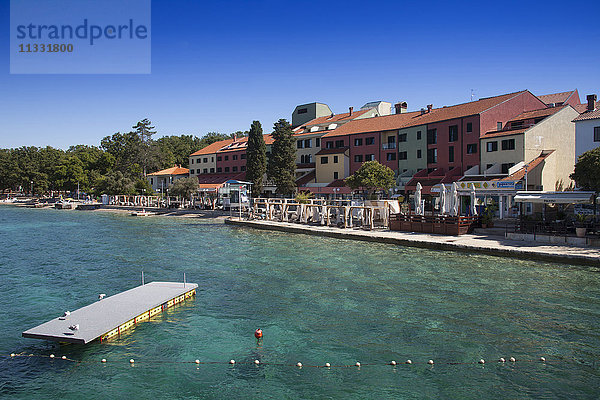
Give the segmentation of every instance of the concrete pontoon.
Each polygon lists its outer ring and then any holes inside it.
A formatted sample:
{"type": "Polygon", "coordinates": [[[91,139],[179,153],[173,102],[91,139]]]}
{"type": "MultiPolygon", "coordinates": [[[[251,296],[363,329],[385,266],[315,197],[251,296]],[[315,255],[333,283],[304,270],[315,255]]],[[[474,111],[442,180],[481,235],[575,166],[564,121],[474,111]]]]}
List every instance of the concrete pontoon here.
{"type": "Polygon", "coordinates": [[[89,305],[71,312],[23,332],[22,337],[81,344],[86,344],[98,338],[102,341],[110,338],[134,326],[138,323],[149,319],[153,316],[195,295],[198,285],[193,283],[159,282],[151,282],[111,296],[103,298],[89,305]]]}

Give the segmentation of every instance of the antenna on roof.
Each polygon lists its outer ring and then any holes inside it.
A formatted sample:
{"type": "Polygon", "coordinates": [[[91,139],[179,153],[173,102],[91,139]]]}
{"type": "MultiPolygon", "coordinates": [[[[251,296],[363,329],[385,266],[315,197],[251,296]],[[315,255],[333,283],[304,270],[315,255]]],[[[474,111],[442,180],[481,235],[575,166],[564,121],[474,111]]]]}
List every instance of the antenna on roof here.
{"type": "Polygon", "coordinates": [[[471,89],[471,100],[469,101],[473,101],[474,97],[474,91],[475,90],[471,89]]]}

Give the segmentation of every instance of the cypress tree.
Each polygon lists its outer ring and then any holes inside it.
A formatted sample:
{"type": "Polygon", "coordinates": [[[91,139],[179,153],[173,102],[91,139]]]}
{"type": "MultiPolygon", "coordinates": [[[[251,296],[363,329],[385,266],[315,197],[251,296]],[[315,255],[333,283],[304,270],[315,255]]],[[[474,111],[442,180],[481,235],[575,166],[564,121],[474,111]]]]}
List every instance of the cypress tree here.
{"type": "Polygon", "coordinates": [[[274,124],[274,131],[272,134],[274,141],[272,145],[271,157],[269,158],[268,173],[275,183],[277,187],[277,193],[285,196],[289,196],[293,194],[296,188],[295,182],[296,152],[295,141],[291,127],[288,121],[284,119],[281,119],[274,124]]]}
{"type": "Polygon", "coordinates": [[[263,176],[266,172],[267,168],[266,145],[263,137],[263,133],[261,125],[259,121],[253,121],[248,136],[248,141],[246,155],[247,159],[246,166],[246,180],[253,183],[252,188],[252,197],[259,197],[262,192],[262,182],[263,176]]]}

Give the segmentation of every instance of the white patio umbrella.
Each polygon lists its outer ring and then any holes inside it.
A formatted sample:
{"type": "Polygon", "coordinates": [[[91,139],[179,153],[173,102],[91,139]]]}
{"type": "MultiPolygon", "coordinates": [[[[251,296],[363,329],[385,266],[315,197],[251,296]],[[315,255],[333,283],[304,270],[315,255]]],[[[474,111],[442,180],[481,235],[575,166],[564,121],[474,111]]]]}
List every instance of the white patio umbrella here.
{"type": "Polygon", "coordinates": [[[421,202],[421,196],[422,186],[419,181],[416,186],[415,197],[414,195],[415,207],[415,213],[418,215],[422,215],[423,209],[422,211],[421,202]]]}
{"type": "Polygon", "coordinates": [[[473,216],[477,215],[476,204],[476,194],[475,189],[473,184],[471,184],[470,198],[471,208],[471,215],[473,216]]]}
{"type": "Polygon", "coordinates": [[[458,216],[459,214],[459,208],[458,187],[456,183],[457,182],[453,182],[452,187],[452,210],[451,214],[454,216],[458,216]]]}
{"type": "Polygon", "coordinates": [[[442,214],[446,214],[446,189],[444,184],[441,184],[440,195],[440,213],[442,214]]]}

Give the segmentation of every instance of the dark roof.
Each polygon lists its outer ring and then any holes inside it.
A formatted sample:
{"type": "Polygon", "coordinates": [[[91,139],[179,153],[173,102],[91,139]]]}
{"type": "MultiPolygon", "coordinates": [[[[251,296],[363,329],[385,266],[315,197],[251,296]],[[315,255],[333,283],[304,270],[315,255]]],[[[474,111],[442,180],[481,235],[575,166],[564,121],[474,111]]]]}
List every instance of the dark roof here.
{"type": "Polygon", "coordinates": [[[331,148],[327,148],[323,149],[316,153],[316,155],[336,154],[344,153],[345,151],[349,149],[350,148],[346,146],[346,147],[331,148]]]}

